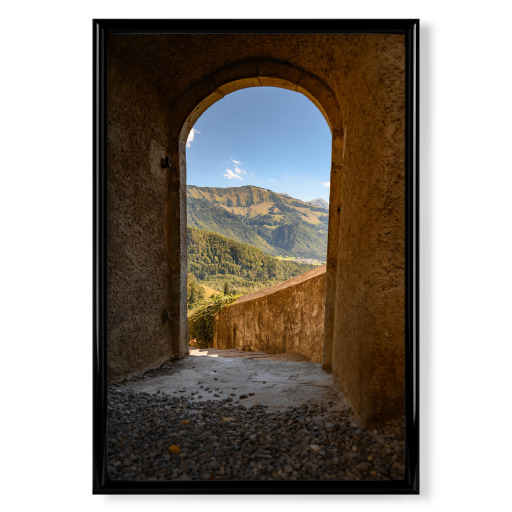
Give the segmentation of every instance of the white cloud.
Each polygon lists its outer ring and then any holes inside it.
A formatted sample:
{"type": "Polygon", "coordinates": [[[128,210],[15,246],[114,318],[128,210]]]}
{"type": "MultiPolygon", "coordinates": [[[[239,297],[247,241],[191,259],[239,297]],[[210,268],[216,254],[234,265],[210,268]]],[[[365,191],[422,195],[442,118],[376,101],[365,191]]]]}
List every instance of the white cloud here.
{"type": "Polygon", "coordinates": [[[283,175],[287,175],[289,174],[285,171],[283,171],[282,173],[283,175]]]}
{"type": "Polygon", "coordinates": [[[273,183],[277,182],[276,181],[275,179],[271,178],[270,177],[270,181],[273,183]]]}
{"type": "Polygon", "coordinates": [[[188,135],[187,140],[186,147],[188,148],[190,147],[190,143],[195,140],[194,139],[196,133],[200,133],[200,131],[199,131],[194,128],[192,128],[188,135]]]}
{"type": "MultiPolygon", "coordinates": [[[[224,163],[230,164],[230,163],[234,164],[234,171],[227,169],[228,172],[229,170],[230,175],[229,179],[233,178],[232,173],[233,175],[233,172],[237,174],[240,179],[242,179],[240,175],[247,175],[248,173],[246,170],[240,168],[240,164],[242,164],[242,162],[238,160],[236,160],[232,157],[231,157],[224,163]]],[[[227,174],[223,175],[227,177],[227,174]]],[[[253,173],[250,173],[249,174],[253,175],[253,173]]]]}
{"type": "Polygon", "coordinates": [[[330,181],[326,181],[328,182],[322,182],[321,184],[326,187],[329,188],[330,188],[330,181]]]}
{"type": "Polygon", "coordinates": [[[240,180],[243,180],[242,176],[248,176],[246,175],[254,176],[254,173],[241,168],[242,160],[236,160],[231,156],[228,158],[230,159],[223,162],[229,165],[234,164],[233,169],[226,169],[226,174],[223,175],[229,180],[236,178],[240,180]]]}
{"type": "Polygon", "coordinates": [[[232,170],[228,168],[227,170],[226,168],[226,172],[223,176],[227,177],[227,179],[236,179],[243,180],[243,179],[240,175],[236,173],[232,170]]]}

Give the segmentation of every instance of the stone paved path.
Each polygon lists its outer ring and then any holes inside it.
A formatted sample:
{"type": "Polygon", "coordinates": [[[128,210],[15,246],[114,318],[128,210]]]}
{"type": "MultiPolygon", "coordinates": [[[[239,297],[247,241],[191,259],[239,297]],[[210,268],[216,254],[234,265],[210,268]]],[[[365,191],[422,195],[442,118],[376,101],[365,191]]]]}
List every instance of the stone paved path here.
{"type": "Polygon", "coordinates": [[[323,371],[320,364],[308,362],[296,362],[284,361],[277,356],[258,352],[244,352],[236,350],[209,349],[205,350],[191,349],[191,355],[181,360],[167,365],[138,379],[134,379],[120,386],[121,389],[150,393],[162,393],[199,402],[209,400],[218,401],[227,399],[230,403],[248,406],[263,404],[271,411],[296,406],[313,401],[326,405],[329,409],[344,410],[348,408],[347,403],[342,394],[334,385],[331,375],[323,371]]]}
{"type": "Polygon", "coordinates": [[[236,349],[230,349],[224,350],[216,348],[200,349],[190,346],[190,355],[195,356],[221,357],[226,358],[256,359],[261,360],[261,359],[278,361],[301,362],[310,362],[305,356],[303,356],[296,354],[270,354],[263,352],[246,352],[236,349]]]}

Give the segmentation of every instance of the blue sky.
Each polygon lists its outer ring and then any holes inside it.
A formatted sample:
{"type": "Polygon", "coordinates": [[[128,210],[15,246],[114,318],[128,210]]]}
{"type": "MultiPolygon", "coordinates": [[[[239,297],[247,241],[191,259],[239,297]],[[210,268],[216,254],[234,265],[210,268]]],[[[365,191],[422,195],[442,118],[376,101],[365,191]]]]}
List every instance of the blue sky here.
{"type": "Polygon", "coordinates": [[[199,118],[189,136],[187,147],[187,183],[196,186],[225,187],[252,185],[268,189],[306,201],[320,197],[329,200],[329,190],[331,151],[331,133],[323,115],[309,99],[297,92],[271,87],[253,87],[231,93],[214,104],[199,118]]]}

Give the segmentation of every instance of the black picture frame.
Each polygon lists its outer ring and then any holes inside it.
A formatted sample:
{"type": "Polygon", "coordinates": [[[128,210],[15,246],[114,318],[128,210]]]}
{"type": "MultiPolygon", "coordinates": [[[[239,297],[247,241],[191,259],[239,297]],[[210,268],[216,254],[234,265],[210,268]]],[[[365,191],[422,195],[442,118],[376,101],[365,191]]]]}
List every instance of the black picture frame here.
{"type": "Polygon", "coordinates": [[[353,494],[419,494],[419,215],[419,19],[343,20],[136,20],[103,19],[93,21],[93,173],[94,211],[93,274],[93,494],[353,494]],[[405,260],[406,264],[405,293],[405,479],[401,481],[146,481],[141,482],[108,480],[106,471],[107,451],[107,269],[107,233],[106,214],[107,196],[106,111],[107,39],[110,34],[149,34],[246,33],[279,33],[404,34],[406,50],[405,81],[406,85],[405,128],[406,199],[405,204],[405,260]]]}

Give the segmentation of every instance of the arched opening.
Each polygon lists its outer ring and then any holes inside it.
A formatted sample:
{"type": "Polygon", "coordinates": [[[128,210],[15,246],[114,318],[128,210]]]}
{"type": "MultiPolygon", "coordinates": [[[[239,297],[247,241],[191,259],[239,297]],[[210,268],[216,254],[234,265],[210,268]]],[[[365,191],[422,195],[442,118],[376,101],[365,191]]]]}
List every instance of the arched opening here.
{"type": "Polygon", "coordinates": [[[287,89],[301,93],[314,103],[324,117],[331,131],[332,136],[329,211],[329,224],[325,294],[325,307],[324,338],[322,354],[322,365],[325,370],[330,370],[332,363],[334,316],[336,288],[336,275],[339,228],[341,163],[343,156],[343,134],[341,113],[335,96],[329,88],[317,78],[288,64],[272,60],[259,60],[254,63],[255,67],[247,66],[246,62],[239,63],[220,70],[211,76],[205,94],[205,82],[198,84],[186,92],[181,99],[172,106],[171,111],[183,119],[178,125],[180,129],[171,130],[171,146],[177,149],[171,156],[179,169],[180,193],[175,198],[180,204],[181,219],[179,232],[175,232],[174,243],[181,249],[178,259],[179,265],[174,268],[175,283],[179,281],[181,295],[179,316],[181,321],[176,337],[180,345],[178,352],[184,354],[188,349],[188,326],[186,320],[186,295],[182,295],[186,287],[186,227],[185,210],[183,206],[186,202],[186,152],[187,140],[192,129],[199,118],[209,107],[229,93],[245,88],[266,86],[287,89]]]}
{"type": "Polygon", "coordinates": [[[246,88],[230,93],[207,109],[192,128],[187,139],[187,218],[189,335],[198,348],[221,348],[289,355],[287,360],[298,359],[321,363],[323,351],[328,214],[332,138],[330,130],[321,112],[304,94],[284,88],[262,86],[246,88]],[[205,316],[209,310],[216,311],[236,298],[236,302],[226,310],[216,313],[215,344],[211,330],[206,328],[205,316]]]}

